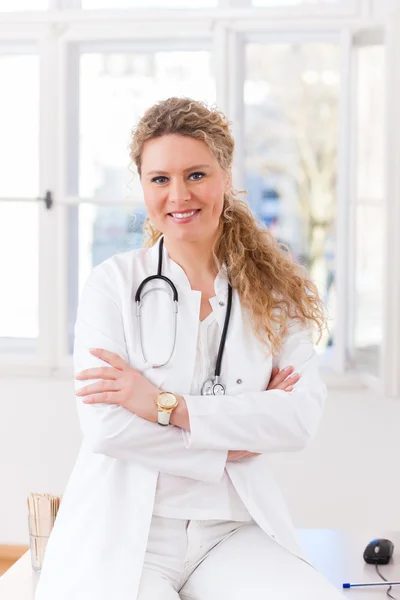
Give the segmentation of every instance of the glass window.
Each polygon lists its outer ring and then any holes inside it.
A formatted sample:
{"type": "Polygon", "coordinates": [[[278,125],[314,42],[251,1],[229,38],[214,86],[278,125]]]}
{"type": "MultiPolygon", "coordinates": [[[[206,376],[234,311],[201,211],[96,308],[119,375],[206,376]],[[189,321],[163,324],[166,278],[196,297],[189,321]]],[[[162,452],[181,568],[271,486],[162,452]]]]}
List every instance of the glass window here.
{"type": "Polygon", "coordinates": [[[33,352],[36,347],[36,339],[38,335],[38,286],[39,282],[38,255],[38,206],[33,203],[11,201],[0,201],[0,277],[2,282],[0,298],[0,352],[8,353],[17,352],[33,352]]]}
{"type": "Polygon", "coordinates": [[[79,171],[79,196],[84,197],[98,198],[131,202],[133,198],[137,199],[141,197],[140,187],[128,168],[129,162],[128,151],[131,129],[146,109],[159,100],[173,96],[190,95],[198,100],[215,101],[215,82],[213,77],[210,53],[206,51],[164,51],[166,52],[127,54],[82,54],[80,61],[80,95],[79,154],[80,158],[79,171]]]}
{"type": "Polygon", "coordinates": [[[83,53],[78,60],[80,74],[79,111],[78,135],[70,134],[79,144],[79,148],[70,147],[68,182],[69,193],[79,195],[83,200],[82,205],[69,207],[69,227],[68,246],[69,268],[69,303],[68,316],[69,350],[72,350],[74,325],[79,294],[92,268],[113,254],[142,246],[142,228],[145,217],[145,211],[139,179],[131,169],[128,148],[132,128],[146,109],[159,100],[172,96],[188,96],[211,103],[215,101],[215,82],[212,70],[211,54],[207,51],[164,51],[129,54],[103,53],[83,53]],[[106,201],[106,205],[95,205],[96,201],[106,201]],[[90,198],[94,204],[85,203],[84,199],[90,198]]]}
{"type": "Polygon", "coordinates": [[[1,83],[0,106],[0,163],[1,167],[0,188],[0,197],[27,197],[39,195],[38,168],[39,155],[38,150],[39,122],[39,64],[38,57],[34,55],[1,54],[0,47],[0,79],[1,83]]]}
{"type": "Polygon", "coordinates": [[[25,10],[45,10],[49,8],[49,0],[0,0],[0,12],[7,12],[25,10]]]}
{"type": "Polygon", "coordinates": [[[145,216],[144,206],[98,206],[84,202],[79,206],[71,206],[68,210],[69,237],[68,262],[69,311],[68,326],[69,351],[72,352],[77,303],[84,284],[93,267],[102,262],[115,253],[126,251],[141,247],[143,235],[142,233],[145,216]]]}
{"type": "Polygon", "coordinates": [[[355,298],[354,345],[352,352],[353,366],[374,375],[379,376],[381,346],[383,335],[383,325],[384,221],[384,150],[385,78],[385,57],[383,45],[357,48],[358,74],[356,140],[357,152],[356,181],[355,258],[355,298]]]}
{"type": "Polygon", "coordinates": [[[0,79],[2,83],[2,92],[0,96],[0,158],[1,169],[0,186],[0,278],[6,284],[1,287],[0,302],[0,352],[35,351],[38,332],[38,205],[34,200],[38,194],[39,151],[38,146],[39,100],[39,70],[38,57],[33,55],[0,55],[0,79]],[[23,197],[32,201],[20,201],[23,197]]]}
{"type": "Polygon", "coordinates": [[[115,0],[114,2],[111,0],[82,0],[82,9],[112,9],[117,8],[121,9],[138,8],[154,8],[152,7],[171,9],[175,8],[190,9],[213,7],[218,6],[218,0],[191,0],[189,4],[187,0],[115,0]]]}
{"type": "MultiPolygon", "coordinates": [[[[329,309],[334,306],[335,291],[334,278],[338,116],[339,90],[339,47],[333,44],[271,44],[249,43],[246,50],[245,107],[246,186],[250,206],[277,238],[289,247],[294,258],[306,266],[329,309]]],[[[320,351],[332,345],[334,324],[331,311],[330,331],[320,343],[320,351]]]]}

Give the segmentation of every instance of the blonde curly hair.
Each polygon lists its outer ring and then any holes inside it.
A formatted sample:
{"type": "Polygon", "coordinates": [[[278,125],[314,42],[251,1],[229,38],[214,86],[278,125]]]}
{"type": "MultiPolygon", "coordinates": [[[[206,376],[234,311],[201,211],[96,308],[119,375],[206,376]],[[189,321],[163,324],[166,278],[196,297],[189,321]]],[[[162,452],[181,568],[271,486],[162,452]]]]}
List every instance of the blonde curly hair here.
{"type": "MultiPolygon", "coordinates": [[[[259,340],[267,345],[274,356],[280,351],[288,331],[289,320],[296,319],[305,325],[312,324],[319,330],[320,338],[326,322],[325,311],[316,286],[308,277],[303,267],[293,262],[289,250],[285,245],[278,243],[269,230],[255,219],[246,202],[237,198],[238,192],[232,189],[225,194],[219,236],[213,251],[216,269],[225,263],[230,284],[238,293],[242,304],[248,311],[254,331],[259,340]]],[[[215,107],[208,107],[205,103],[188,98],[173,97],[157,103],[146,111],[133,130],[130,146],[130,157],[141,177],[141,160],[144,143],[148,140],[170,134],[189,136],[205,142],[225,172],[231,173],[234,148],[234,140],[231,134],[229,120],[215,107]]],[[[144,226],[146,247],[152,247],[162,235],[147,218],[144,226]]]]}

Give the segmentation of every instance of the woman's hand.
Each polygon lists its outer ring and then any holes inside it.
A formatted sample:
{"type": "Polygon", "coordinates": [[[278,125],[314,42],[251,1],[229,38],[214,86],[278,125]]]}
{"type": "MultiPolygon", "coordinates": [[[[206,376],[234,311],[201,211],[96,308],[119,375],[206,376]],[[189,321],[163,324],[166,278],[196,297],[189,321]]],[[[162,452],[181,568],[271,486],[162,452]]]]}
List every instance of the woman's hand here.
{"type": "Polygon", "coordinates": [[[299,380],[300,376],[298,373],[291,374],[293,371],[293,366],[289,366],[284,369],[280,370],[277,366],[272,369],[270,381],[268,385],[267,390],[277,389],[282,390],[288,392],[292,391],[295,383],[299,380]]]}
{"type": "Polygon", "coordinates": [[[227,462],[236,462],[243,458],[244,458],[261,455],[258,453],[251,452],[245,451],[234,451],[230,450],[232,451],[228,451],[227,460],[227,462]]]}
{"type": "Polygon", "coordinates": [[[91,354],[108,363],[111,367],[101,367],[86,369],[76,375],[76,380],[100,379],[94,383],[80,388],[77,392],[77,396],[86,396],[83,402],[87,404],[100,403],[117,404],[140,417],[156,423],[158,410],[154,400],[161,391],[152,384],[138,371],[133,368],[118,355],[102,349],[90,349],[91,354]]]}
{"type": "MultiPolygon", "coordinates": [[[[289,366],[281,370],[277,367],[272,368],[271,377],[267,389],[267,390],[278,389],[289,392],[293,390],[293,385],[299,380],[300,376],[297,372],[292,376],[293,366],[289,366]]],[[[259,455],[259,453],[244,451],[228,451],[227,462],[235,462],[240,460],[240,459],[259,455]]]]}

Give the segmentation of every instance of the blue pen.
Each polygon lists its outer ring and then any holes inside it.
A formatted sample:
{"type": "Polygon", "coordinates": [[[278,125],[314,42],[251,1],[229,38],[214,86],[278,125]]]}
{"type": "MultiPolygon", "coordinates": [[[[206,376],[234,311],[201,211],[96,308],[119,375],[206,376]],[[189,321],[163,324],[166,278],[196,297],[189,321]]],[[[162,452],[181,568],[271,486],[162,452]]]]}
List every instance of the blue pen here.
{"type": "Polygon", "coordinates": [[[388,582],[367,583],[343,583],[343,587],[344,589],[354,587],[378,586],[387,586],[400,585],[400,581],[396,581],[392,582],[388,581],[388,582]]]}

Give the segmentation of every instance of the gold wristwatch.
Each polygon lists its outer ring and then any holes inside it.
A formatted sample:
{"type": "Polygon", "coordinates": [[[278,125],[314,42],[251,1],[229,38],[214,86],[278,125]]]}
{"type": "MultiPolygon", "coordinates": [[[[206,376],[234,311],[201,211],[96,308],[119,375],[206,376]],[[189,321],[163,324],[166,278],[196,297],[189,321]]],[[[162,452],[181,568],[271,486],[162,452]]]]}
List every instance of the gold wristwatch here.
{"type": "Polygon", "coordinates": [[[155,402],[158,407],[158,423],[163,426],[166,426],[170,424],[170,419],[172,411],[176,408],[179,402],[177,398],[173,393],[164,391],[159,394],[155,400],[155,402]]]}

